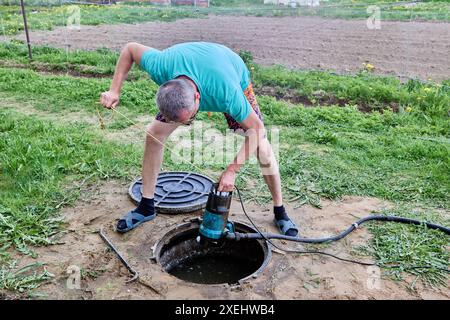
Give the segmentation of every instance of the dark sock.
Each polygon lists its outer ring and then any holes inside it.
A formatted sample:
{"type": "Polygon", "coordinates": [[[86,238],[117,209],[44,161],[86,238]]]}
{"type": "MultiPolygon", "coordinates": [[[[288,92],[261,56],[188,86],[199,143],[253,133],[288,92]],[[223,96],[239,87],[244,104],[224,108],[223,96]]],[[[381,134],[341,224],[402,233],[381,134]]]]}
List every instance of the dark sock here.
{"type": "Polygon", "coordinates": [[[279,206],[274,206],[274,212],[276,221],[277,220],[289,220],[289,218],[287,214],[283,205],[279,206]]]}
{"type": "Polygon", "coordinates": [[[148,216],[154,214],[154,200],[152,197],[151,199],[142,197],[142,198],[138,206],[134,211],[145,216],[148,216]]]}
{"type": "MultiPolygon", "coordinates": [[[[279,206],[274,206],[274,211],[275,219],[278,220],[283,220],[287,221],[290,220],[287,214],[283,205],[279,206]]],[[[293,229],[288,229],[286,233],[287,236],[297,236],[298,233],[297,230],[293,229]]]]}
{"type": "MultiPolygon", "coordinates": [[[[154,206],[154,200],[152,197],[151,199],[142,197],[142,198],[137,208],[133,210],[133,211],[145,216],[153,215],[155,211],[154,206]]],[[[120,219],[117,225],[118,230],[119,229],[124,229],[127,227],[126,223],[124,219],[120,219]]],[[[137,220],[133,219],[132,220],[133,225],[134,223],[138,222],[137,220]]]]}

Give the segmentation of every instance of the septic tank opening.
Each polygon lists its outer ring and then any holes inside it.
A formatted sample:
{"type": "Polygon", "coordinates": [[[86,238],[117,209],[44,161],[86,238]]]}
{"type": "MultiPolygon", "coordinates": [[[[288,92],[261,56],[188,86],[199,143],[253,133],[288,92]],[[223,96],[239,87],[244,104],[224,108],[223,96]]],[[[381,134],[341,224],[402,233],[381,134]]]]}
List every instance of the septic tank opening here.
{"type": "MultiPolygon", "coordinates": [[[[255,276],[263,270],[269,261],[271,256],[270,249],[265,241],[256,239],[239,241],[226,241],[221,246],[201,245],[196,240],[199,230],[199,220],[194,221],[178,226],[174,229],[170,230],[157,244],[154,251],[154,257],[166,272],[182,280],[200,284],[235,284],[247,279],[255,276]]],[[[250,227],[241,223],[236,222],[235,225],[236,232],[250,233],[257,232],[250,227]]]]}

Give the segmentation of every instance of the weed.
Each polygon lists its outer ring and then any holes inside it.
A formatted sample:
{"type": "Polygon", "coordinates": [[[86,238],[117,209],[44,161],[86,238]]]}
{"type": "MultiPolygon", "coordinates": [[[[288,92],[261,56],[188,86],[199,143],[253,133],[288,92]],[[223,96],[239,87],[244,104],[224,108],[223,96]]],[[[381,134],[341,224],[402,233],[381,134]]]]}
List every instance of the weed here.
{"type": "Polygon", "coordinates": [[[54,276],[45,269],[39,273],[38,270],[42,268],[43,265],[39,263],[35,263],[26,266],[18,270],[16,270],[14,263],[8,266],[0,265],[0,290],[5,290],[16,291],[21,293],[35,289],[43,283],[47,281],[54,276]]]}

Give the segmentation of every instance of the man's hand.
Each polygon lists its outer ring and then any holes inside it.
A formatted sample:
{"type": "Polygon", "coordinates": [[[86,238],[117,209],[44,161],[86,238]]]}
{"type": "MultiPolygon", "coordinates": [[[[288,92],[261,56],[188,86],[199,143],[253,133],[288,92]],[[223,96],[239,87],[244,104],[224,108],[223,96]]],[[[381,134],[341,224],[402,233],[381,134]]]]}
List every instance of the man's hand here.
{"type": "Polygon", "coordinates": [[[122,50],[120,56],[115,69],[113,80],[110,87],[110,90],[102,93],[100,98],[100,102],[104,107],[109,109],[114,108],[118,105],[119,101],[119,97],[123,83],[125,80],[134,62],[139,65],[142,58],[143,53],[151,48],[142,45],[134,42],[129,42],[122,50]]]}
{"type": "Polygon", "coordinates": [[[119,101],[119,94],[115,92],[110,90],[110,91],[103,92],[100,97],[100,102],[104,107],[109,109],[114,108],[118,105],[119,101]]]}
{"type": "Polygon", "coordinates": [[[236,177],[236,173],[232,168],[228,167],[222,174],[220,178],[219,183],[218,191],[227,192],[229,192],[233,191],[236,177]]]}

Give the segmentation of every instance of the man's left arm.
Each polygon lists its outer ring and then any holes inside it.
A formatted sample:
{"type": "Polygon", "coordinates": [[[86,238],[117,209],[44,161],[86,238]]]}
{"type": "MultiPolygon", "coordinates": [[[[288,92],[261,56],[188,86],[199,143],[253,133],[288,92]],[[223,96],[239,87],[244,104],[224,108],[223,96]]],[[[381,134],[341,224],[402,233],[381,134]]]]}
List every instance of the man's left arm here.
{"type": "Polygon", "coordinates": [[[219,191],[232,191],[234,187],[235,178],[241,167],[248,160],[251,155],[255,154],[260,143],[265,136],[265,128],[263,123],[252,108],[250,108],[251,110],[250,114],[244,121],[240,122],[241,127],[246,130],[245,136],[245,140],[243,144],[232,163],[227,168],[222,175],[219,182],[219,191]]]}

